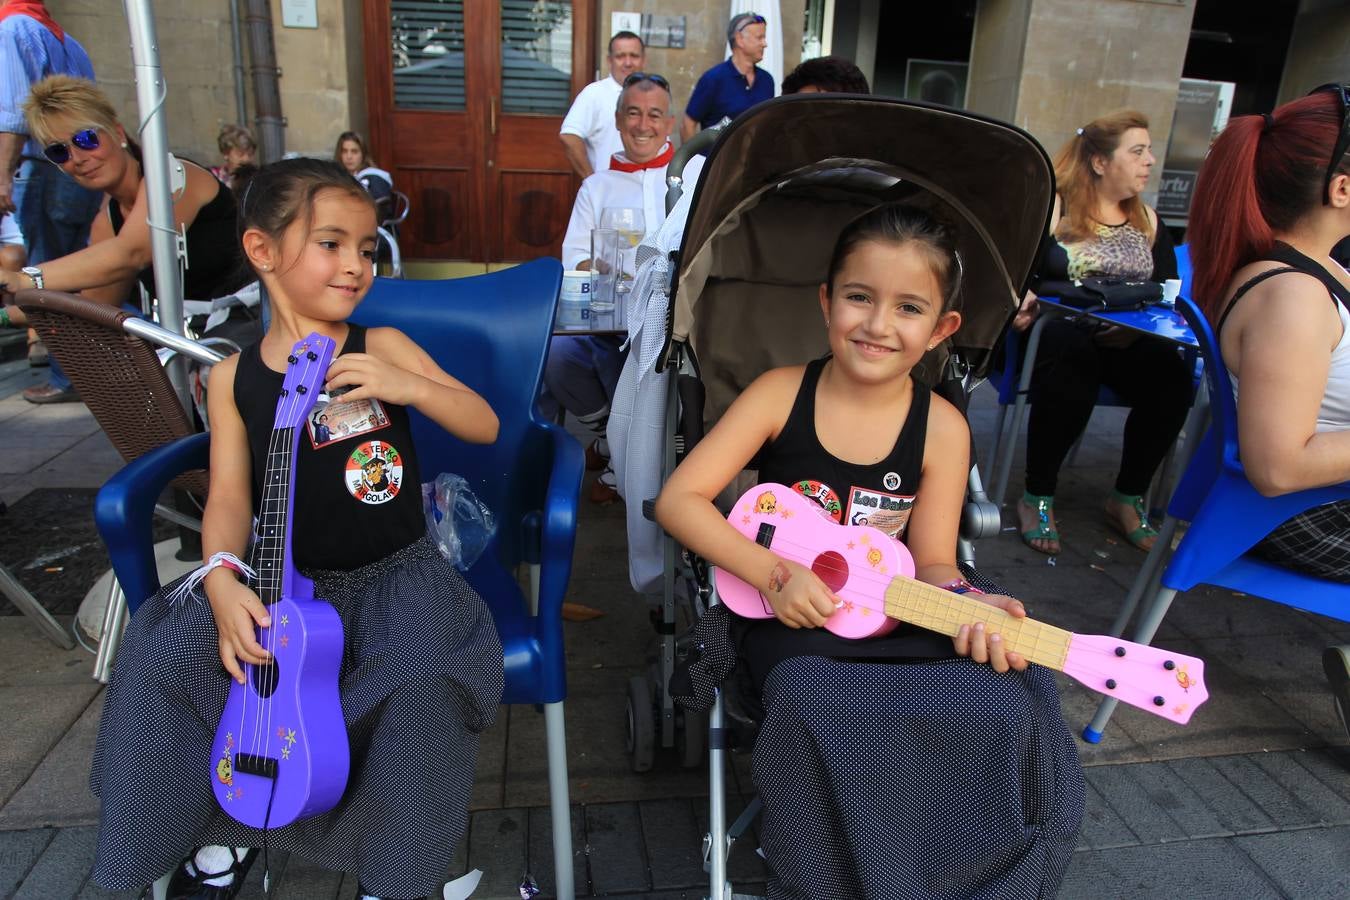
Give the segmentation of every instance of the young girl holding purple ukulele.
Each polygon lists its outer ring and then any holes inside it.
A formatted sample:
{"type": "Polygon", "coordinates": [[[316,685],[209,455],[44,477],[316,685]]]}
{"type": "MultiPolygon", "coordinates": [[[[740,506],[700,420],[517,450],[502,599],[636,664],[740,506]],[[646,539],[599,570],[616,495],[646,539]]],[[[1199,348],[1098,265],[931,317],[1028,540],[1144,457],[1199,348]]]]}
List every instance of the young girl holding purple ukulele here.
{"type": "Polygon", "coordinates": [[[820,628],[839,600],[810,569],[742,536],[719,513],[712,501],[762,448],[758,480],[789,485],[820,502],[822,515],[846,523],[877,507],[889,513],[869,520],[908,546],[919,580],[978,597],[1018,618],[1027,615],[1019,600],[978,591],[955,565],[956,540],[969,466],[970,433],[962,414],[911,375],[923,355],[958,330],[961,268],[953,229],[918,208],[893,204],[877,208],[848,225],[838,240],[819,296],[831,354],[810,364],[771,370],[752,383],[673,474],[656,504],[657,519],[683,545],[762,591],[776,618],[735,624],[737,650],[760,694],[764,713],[751,767],[764,810],[760,838],[771,870],[771,898],[1052,897],[1072,851],[1084,803],[1083,776],[1050,673],[1005,650],[1000,636],[967,624],[953,640],[906,625],[871,640],[849,641],[820,628]]]}
{"type": "Polygon", "coordinates": [[[344,388],[343,408],[364,403],[378,426],[340,435],[303,426],[293,468],[292,565],[314,580],[315,596],[332,604],[344,626],[339,691],[351,749],[351,769],[342,798],[332,810],[265,833],[268,849],[287,851],[327,868],[357,873],[362,896],[405,899],[439,896],[465,825],[480,732],[493,721],[503,690],[502,647],[485,604],[427,536],[407,407],[413,407],[466,442],[495,441],[498,418],[480,396],[450,376],[408,337],[391,328],[365,328],[346,321],[372,285],[377,226],[373,199],[336,162],[296,159],[268,165],[253,178],[239,205],[239,233],[245,258],[267,290],[272,306],[271,326],[261,342],[213,367],[209,384],[211,436],[210,492],[203,520],[203,547],[211,562],[196,573],[210,602],[168,586],[140,606],[128,630],[107,695],[90,783],[103,804],[93,880],[109,889],[139,888],[173,870],[170,896],[227,900],[235,895],[265,834],[226,815],[212,790],[211,744],[233,681],[245,683],[244,663],[263,667],[274,660],[254,632],[274,625],[240,558],[249,549],[284,371],[295,344],[315,331],[336,341],[337,352],[322,384],[329,393],[344,388]]]}

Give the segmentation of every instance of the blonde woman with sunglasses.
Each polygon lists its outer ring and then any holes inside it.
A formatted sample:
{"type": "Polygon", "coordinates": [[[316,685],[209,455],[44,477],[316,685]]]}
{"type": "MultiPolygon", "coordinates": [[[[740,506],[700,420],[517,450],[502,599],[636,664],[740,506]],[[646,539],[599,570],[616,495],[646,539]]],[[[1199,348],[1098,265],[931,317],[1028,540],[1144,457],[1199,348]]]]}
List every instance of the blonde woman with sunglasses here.
{"type": "MultiPolygon", "coordinates": [[[[140,149],[123,128],[108,97],[90,80],[53,75],[36,83],[23,107],[30,133],[38,140],[48,161],[82,186],[105,194],[103,205],[92,226],[88,248],[16,273],[0,271],[0,297],[29,287],[80,293],[85,297],[114,306],[135,300],[132,290],[138,280],[153,297],[154,287],[148,208],[140,149]]],[[[175,228],[186,235],[188,263],[183,284],[185,298],[207,300],[231,294],[247,280],[235,236],[236,205],[232,193],[205,168],[184,159],[185,188],[174,197],[175,228]]],[[[74,390],[45,385],[27,389],[23,396],[32,403],[48,403],[78,400],[74,390]]],[[[0,324],[24,325],[23,313],[12,306],[0,311],[0,324]]]]}

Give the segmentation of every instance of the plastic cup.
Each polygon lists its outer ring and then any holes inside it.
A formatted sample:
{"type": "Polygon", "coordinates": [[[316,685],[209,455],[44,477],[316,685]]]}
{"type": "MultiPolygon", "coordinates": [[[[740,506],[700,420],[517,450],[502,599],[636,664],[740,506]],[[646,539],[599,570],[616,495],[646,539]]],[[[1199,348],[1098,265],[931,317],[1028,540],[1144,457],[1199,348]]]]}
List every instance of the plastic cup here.
{"type": "Polygon", "coordinates": [[[563,275],[558,307],[557,320],[560,327],[583,327],[589,318],[590,312],[591,272],[582,270],[566,270],[563,275]]]}
{"type": "Polygon", "coordinates": [[[1163,282],[1163,291],[1161,303],[1167,306],[1174,306],[1176,300],[1179,295],[1182,283],[1180,279],[1168,279],[1163,282]]]}

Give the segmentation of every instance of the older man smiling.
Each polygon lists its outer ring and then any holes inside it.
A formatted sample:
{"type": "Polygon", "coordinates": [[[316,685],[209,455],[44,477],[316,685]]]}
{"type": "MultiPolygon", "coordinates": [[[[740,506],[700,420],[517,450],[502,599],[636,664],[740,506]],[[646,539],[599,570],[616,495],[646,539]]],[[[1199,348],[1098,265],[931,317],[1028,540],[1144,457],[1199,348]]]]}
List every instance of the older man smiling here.
{"type": "MultiPolygon", "coordinates": [[[[669,139],[674,122],[668,82],[662,76],[636,71],[626,77],[614,116],[624,150],[611,156],[608,168],[587,176],[579,190],[563,242],[562,261],[568,269],[591,269],[590,236],[592,229],[600,226],[601,211],[608,207],[642,208],[646,231],[655,231],[665,218],[665,178],[675,150],[669,139]]],[[[608,469],[608,448],[604,437],[611,401],[624,360],[618,337],[561,336],[553,338],[545,371],[545,409],[557,403],[597,436],[586,453],[589,468],[604,470],[590,489],[592,502],[607,503],[617,498],[613,473],[608,469]]],[[[701,172],[704,157],[696,156],[688,162],[683,173],[687,191],[693,187],[701,172]]]]}

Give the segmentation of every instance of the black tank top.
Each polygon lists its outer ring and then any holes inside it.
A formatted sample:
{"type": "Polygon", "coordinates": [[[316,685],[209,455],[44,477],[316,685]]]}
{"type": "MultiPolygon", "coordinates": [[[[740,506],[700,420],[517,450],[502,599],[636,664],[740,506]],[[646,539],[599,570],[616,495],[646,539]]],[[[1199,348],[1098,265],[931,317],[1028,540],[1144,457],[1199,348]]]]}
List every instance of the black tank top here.
{"type": "Polygon", "coordinates": [[[1276,241],[1269,252],[1264,255],[1263,259],[1282,263],[1284,267],[1264,271],[1250,279],[1238,288],[1223,311],[1215,328],[1216,337],[1220,332],[1228,317],[1239,301],[1252,287],[1270,277],[1292,271],[1297,271],[1315,277],[1324,284],[1334,303],[1338,302],[1350,312],[1350,297],[1344,285],[1321,264],[1284,242],[1276,241]]]}
{"type": "MultiPolygon", "coordinates": [[[[914,379],[910,409],[892,451],[876,464],[855,464],[836,458],[821,445],[815,429],[815,404],[818,381],[828,357],[808,363],[787,422],[778,436],[761,454],[759,481],[786,484],[819,503],[828,517],[842,524],[871,524],[902,541],[921,475],[931,397],[930,388],[914,379]]],[[[824,629],[791,629],[774,619],[746,624],[741,634],[740,651],[758,688],[773,667],[784,658],[799,656],[825,656],[843,659],[900,661],[954,656],[950,637],[903,624],[883,637],[860,641],[843,639],[824,629]]]]}
{"type": "MultiPolygon", "coordinates": [[[[407,408],[378,401],[344,402],[339,395],[323,408],[314,409],[302,431],[296,462],[292,539],[293,561],[297,568],[351,570],[382,558],[424,536],[426,529],[420,490],[421,479],[414,452],[407,408]]],[[[250,448],[253,508],[259,509],[269,441],[284,375],[265,366],[257,343],[241,351],[234,383],[234,400],[245,425],[250,448]]],[[[349,334],[339,353],[365,352],[366,328],[350,323],[349,334]]]]}
{"type": "MultiPolygon", "coordinates": [[[[183,295],[186,300],[209,300],[230,295],[252,279],[253,275],[245,269],[236,230],[237,209],[233,193],[218,181],[216,195],[199,210],[186,232],[187,266],[183,273],[183,295]]],[[[108,211],[114,234],[120,233],[126,218],[116,200],[109,200],[108,211]]],[[[147,267],[136,276],[151,297],[155,296],[153,267],[147,267]]]]}

